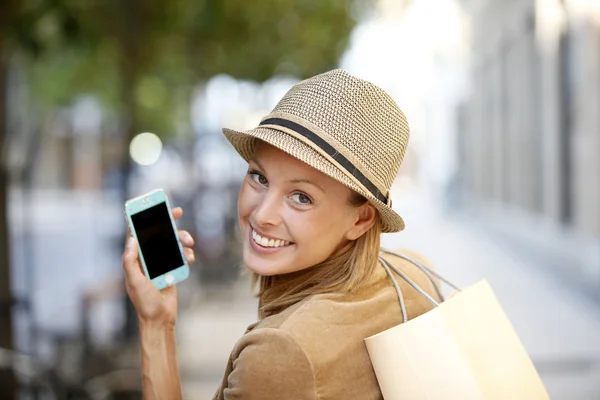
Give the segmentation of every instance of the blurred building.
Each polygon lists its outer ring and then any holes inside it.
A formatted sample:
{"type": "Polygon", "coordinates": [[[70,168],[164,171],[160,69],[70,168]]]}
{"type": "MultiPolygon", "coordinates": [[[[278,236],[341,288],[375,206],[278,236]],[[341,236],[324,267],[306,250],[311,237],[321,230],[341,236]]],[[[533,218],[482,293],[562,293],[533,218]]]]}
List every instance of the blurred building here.
{"type": "Polygon", "coordinates": [[[503,234],[535,252],[568,276],[597,288],[600,282],[600,2],[581,0],[516,0],[512,1],[462,0],[462,5],[470,20],[471,40],[470,93],[459,109],[460,195],[467,206],[475,210],[503,234]]]}

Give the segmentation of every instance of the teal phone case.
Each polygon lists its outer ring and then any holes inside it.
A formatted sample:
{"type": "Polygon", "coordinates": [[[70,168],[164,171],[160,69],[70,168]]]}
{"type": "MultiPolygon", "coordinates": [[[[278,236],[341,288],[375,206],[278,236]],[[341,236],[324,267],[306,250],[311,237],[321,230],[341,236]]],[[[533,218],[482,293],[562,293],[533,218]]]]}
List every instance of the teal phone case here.
{"type": "Polygon", "coordinates": [[[177,232],[177,228],[171,212],[171,207],[166,193],[161,189],[157,189],[141,196],[128,200],[125,204],[125,212],[132,234],[138,242],[138,250],[142,266],[146,277],[160,290],[178,283],[186,279],[189,275],[189,266],[183,252],[183,247],[179,239],[177,232]],[[157,205],[165,201],[167,208],[173,229],[184,264],[181,266],[153,279],[150,278],[137,235],[132,222],[131,216],[146,209],[157,205]]]}

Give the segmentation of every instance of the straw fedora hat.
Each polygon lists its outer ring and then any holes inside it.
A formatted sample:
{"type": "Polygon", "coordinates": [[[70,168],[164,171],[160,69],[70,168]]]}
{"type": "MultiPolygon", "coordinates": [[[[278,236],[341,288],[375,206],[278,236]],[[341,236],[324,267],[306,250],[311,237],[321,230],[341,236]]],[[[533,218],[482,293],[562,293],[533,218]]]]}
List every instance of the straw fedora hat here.
{"type": "Polygon", "coordinates": [[[336,69],[299,82],[291,88],[275,107],[272,112],[263,118],[258,127],[247,131],[240,131],[224,128],[223,133],[240,155],[247,161],[251,159],[258,139],[278,148],[338,181],[367,198],[379,210],[383,232],[396,232],[404,229],[404,220],[391,207],[390,188],[397,174],[406,151],[409,139],[409,127],[403,112],[389,95],[376,85],[352,76],[342,69],[336,69]]]}

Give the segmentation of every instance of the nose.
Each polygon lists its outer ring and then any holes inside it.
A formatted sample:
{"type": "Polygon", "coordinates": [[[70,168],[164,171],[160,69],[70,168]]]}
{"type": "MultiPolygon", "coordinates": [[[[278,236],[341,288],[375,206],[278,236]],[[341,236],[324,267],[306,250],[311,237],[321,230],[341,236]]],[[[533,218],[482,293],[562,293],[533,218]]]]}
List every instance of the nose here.
{"type": "Polygon", "coordinates": [[[267,192],[260,200],[257,204],[252,214],[253,221],[258,227],[275,226],[281,221],[280,206],[281,208],[281,196],[273,192],[267,192]]]}

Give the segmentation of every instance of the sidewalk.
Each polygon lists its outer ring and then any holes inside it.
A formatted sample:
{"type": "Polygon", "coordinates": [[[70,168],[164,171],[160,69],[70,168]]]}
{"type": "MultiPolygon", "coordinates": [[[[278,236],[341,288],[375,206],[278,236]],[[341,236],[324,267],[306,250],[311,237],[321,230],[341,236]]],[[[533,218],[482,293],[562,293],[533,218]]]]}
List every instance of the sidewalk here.
{"type": "MultiPolygon", "coordinates": [[[[475,224],[459,217],[445,219],[427,198],[415,192],[402,191],[394,194],[394,208],[405,218],[406,230],[399,233],[382,235],[382,245],[390,249],[404,247],[414,249],[427,257],[441,274],[463,288],[485,277],[489,281],[539,371],[552,399],[585,400],[600,399],[600,305],[591,304],[544,271],[543,266],[535,265],[510,251],[510,246],[492,239],[475,224]]],[[[186,399],[209,399],[220,383],[228,356],[234,344],[256,317],[256,300],[251,297],[244,282],[217,297],[205,295],[211,301],[199,300],[193,308],[181,313],[179,325],[179,358],[186,399]]]]}
{"type": "Polygon", "coordinates": [[[184,399],[195,400],[212,399],[213,395],[221,383],[230,352],[237,341],[244,333],[248,325],[256,321],[257,313],[257,300],[250,295],[250,282],[246,280],[241,280],[236,284],[226,288],[212,288],[197,296],[190,308],[180,313],[177,326],[178,340],[178,357],[181,377],[184,390],[184,399]]]}

